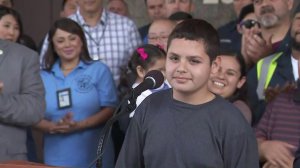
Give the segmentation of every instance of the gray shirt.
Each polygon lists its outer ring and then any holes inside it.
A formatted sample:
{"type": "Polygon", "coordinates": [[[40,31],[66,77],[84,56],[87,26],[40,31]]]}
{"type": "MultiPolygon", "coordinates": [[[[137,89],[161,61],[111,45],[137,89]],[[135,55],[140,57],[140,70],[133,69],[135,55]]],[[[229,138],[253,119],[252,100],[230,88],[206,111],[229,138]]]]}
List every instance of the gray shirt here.
{"type": "Polygon", "coordinates": [[[192,168],[258,168],[258,156],[256,140],[251,128],[242,115],[233,105],[220,97],[217,97],[210,102],[199,105],[192,105],[177,101],[172,98],[172,89],[150,95],[137,109],[128,129],[125,140],[116,165],[117,168],[165,168],[169,167],[192,168]]]}

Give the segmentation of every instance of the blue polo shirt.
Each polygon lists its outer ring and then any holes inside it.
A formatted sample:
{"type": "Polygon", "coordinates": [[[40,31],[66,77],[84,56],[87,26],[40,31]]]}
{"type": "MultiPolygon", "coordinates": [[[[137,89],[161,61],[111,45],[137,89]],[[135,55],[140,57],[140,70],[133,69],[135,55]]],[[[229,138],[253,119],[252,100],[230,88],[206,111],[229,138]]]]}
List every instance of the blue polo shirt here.
{"type": "MultiPolygon", "coordinates": [[[[91,116],[100,111],[102,107],[115,107],[117,103],[117,95],[115,85],[110,71],[106,65],[98,61],[87,64],[81,61],[75,69],[66,76],[64,76],[60,68],[60,62],[57,61],[50,72],[44,71],[41,72],[41,76],[43,80],[46,92],[46,99],[47,105],[46,107],[45,118],[50,121],[56,122],[65,116],[66,113],[71,112],[73,113],[73,119],[76,121],[81,121],[91,116]],[[59,90],[68,89],[68,87],[71,91],[72,106],[68,108],[62,109],[58,109],[58,102],[56,92],[59,90]]],[[[96,128],[92,128],[68,134],[46,134],[44,141],[44,156],[46,164],[55,166],[72,167],[88,167],[89,163],[96,157],[96,151],[101,130],[104,125],[102,125],[96,128]]],[[[113,167],[114,157],[112,142],[111,144],[105,147],[106,151],[103,162],[106,166],[103,167],[113,167]]]]}

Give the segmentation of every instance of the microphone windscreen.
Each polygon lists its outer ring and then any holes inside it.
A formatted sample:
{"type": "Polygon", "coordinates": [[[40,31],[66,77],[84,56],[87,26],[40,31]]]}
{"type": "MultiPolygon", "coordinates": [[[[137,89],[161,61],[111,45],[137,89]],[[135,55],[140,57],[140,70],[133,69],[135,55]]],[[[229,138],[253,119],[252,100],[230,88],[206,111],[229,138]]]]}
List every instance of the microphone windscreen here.
{"type": "Polygon", "coordinates": [[[154,84],[152,88],[150,89],[155,89],[159,87],[163,84],[164,80],[164,77],[161,71],[157,70],[152,70],[150,71],[145,75],[144,80],[147,79],[152,78],[152,79],[154,82],[154,84]]]}

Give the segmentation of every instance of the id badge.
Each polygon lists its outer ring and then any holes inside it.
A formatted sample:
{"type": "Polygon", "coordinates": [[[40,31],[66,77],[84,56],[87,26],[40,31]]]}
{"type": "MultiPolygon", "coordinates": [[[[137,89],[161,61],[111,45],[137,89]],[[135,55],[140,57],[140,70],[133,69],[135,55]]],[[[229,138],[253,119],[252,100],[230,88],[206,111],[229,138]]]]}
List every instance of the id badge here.
{"type": "Polygon", "coordinates": [[[72,106],[71,91],[71,89],[69,88],[61,90],[59,90],[57,92],[57,96],[58,108],[61,109],[68,108],[72,106]]]}

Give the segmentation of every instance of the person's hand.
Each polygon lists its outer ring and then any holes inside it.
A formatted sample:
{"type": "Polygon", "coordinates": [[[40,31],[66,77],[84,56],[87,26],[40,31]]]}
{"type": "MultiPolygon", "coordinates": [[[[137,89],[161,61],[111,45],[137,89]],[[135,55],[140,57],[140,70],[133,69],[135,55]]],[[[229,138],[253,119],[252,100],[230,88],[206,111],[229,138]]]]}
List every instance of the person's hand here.
{"type": "Polygon", "coordinates": [[[48,131],[46,132],[50,132],[48,133],[53,134],[64,133],[63,130],[65,130],[69,128],[70,126],[67,124],[58,123],[50,122],[48,127],[48,131]]]}
{"type": "Polygon", "coordinates": [[[73,113],[69,112],[57,122],[51,122],[51,124],[49,128],[49,133],[52,134],[64,134],[73,132],[78,130],[81,129],[80,124],[79,122],[75,122],[73,119],[73,113]]]}
{"type": "Polygon", "coordinates": [[[243,56],[244,56],[247,64],[251,63],[253,64],[257,63],[260,59],[265,57],[269,55],[273,52],[272,45],[272,36],[271,36],[266,39],[265,39],[259,34],[261,33],[253,30],[247,30],[243,33],[242,40],[242,47],[241,51],[243,56]]]}
{"type": "Polygon", "coordinates": [[[262,168],[282,168],[280,166],[271,164],[270,162],[265,162],[267,163],[264,163],[262,168]]]}
{"type": "Polygon", "coordinates": [[[288,166],[289,167],[285,167],[278,165],[274,165],[269,162],[264,163],[262,168],[293,168],[293,160],[291,160],[291,161],[288,166]]]}
{"type": "Polygon", "coordinates": [[[259,148],[260,153],[265,159],[267,164],[265,168],[269,168],[267,166],[278,166],[281,168],[288,168],[292,167],[293,163],[294,157],[291,151],[296,149],[296,147],[285,142],[272,140],[273,141],[264,141],[260,143],[259,148]]]}
{"type": "Polygon", "coordinates": [[[74,113],[70,112],[68,113],[61,119],[57,122],[56,126],[53,131],[56,133],[70,133],[81,129],[82,127],[81,128],[81,123],[79,122],[74,121],[73,118],[73,114],[74,113]]]}

